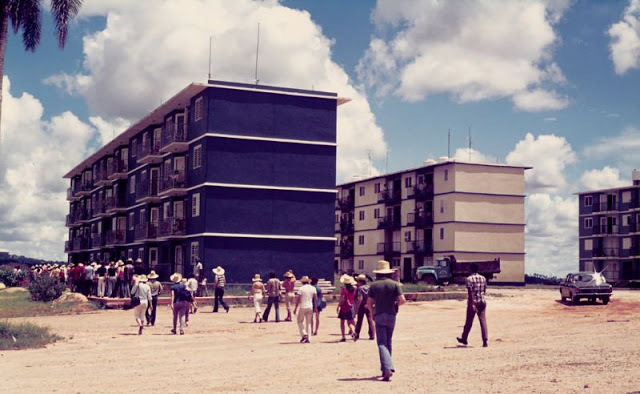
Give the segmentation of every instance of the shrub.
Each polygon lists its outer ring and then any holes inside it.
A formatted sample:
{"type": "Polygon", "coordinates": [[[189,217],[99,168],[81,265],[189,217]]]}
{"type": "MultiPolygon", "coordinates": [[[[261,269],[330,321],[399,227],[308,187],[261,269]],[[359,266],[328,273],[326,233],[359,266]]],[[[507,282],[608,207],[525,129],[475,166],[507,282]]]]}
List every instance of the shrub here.
{"type": "Polygon", "coordinates": [[[0,321],[0,350],[15,349],[21,349],[43,347],[50,343],[62,338],[50,332],[49,328],[38,326],[29,322],[17,323],[10,323],[6,321],[0,321]]]}
{"type": "Polygon", "coordinates": [[[60,282],[58,278],[54,278],[49,276],[43,276],[30,282],[29,286],[29,290],[31,294],[31,298],[36,301],[48,302],[57,299],[61,295],[66,288],[65,284],[60,282]]]}
{"type": "Polygon", "coordinates": [[[4,283],[8,287],[18,286],[24,280],[26,276],[26,272],[24,270],[20,270],[16,271],[13,267],[6,265],[0,267],[0,282],[4,283]]]}

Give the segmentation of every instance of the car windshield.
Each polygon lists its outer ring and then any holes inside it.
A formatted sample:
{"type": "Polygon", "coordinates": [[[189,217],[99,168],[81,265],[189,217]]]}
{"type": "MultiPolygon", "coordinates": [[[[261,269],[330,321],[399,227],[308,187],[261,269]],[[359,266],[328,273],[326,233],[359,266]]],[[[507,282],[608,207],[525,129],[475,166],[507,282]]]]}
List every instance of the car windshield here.
{"type": "Polygon", "coordinates": [[[602,285],[606,284],[606,280],[602,274],[598,273],[594,273],[592,274],[585,274],[577,275],[576,279],[580,282],[585,283],[589,283],[593,285],[602,285]]]}

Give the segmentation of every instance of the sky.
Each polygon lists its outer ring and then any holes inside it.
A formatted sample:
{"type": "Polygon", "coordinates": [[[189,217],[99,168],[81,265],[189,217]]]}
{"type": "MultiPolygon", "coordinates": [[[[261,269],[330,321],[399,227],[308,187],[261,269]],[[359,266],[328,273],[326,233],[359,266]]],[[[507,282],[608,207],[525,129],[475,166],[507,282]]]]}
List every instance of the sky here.
{"type": "Polygon", "coordinates": [[[575,0],[482,1],[394,0],[325,1],[299,0],[199,0],[163,1],[87,0],[72,24],[64,51],[58,48],[49,13],[43,13],[42,41],[35,53],[24,51],[19,34],[10,33],[5,63],[2,109],[0,170],[0,249],[36,258],[67,260],[63,250],[68,234],[64,224],[68,206],[64,173],[191,82],[205,82],[210,71],[214,79],[242,82],[254,82],[256,41],[260,25],[259,83],[336,92],[353,100],[338,108],[338,184],[358,175],[375,175],[420,166],[424,160],[448,156],[462,160],[532,166],[526,173],[526,272],[561,276],[578,267],[578,206],[576,192],[631,184],[631,171],[638,166],[640,138],[640,0],[600,1],[575,0]],[[212,52],[209,70],[209,41],[212,52]]]}

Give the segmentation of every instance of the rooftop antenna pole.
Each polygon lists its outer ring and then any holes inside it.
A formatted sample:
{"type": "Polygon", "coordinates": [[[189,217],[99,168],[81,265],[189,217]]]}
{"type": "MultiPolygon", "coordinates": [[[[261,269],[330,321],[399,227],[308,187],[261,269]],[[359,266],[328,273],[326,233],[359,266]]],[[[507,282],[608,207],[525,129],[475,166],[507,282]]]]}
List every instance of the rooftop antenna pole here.
{"type": "Polygon", "coordinates": [[[469,161],[471,161],[471,152],[472,142],[470,126],[469,125],[468,134],[468,151],[469,161]]]}
{"type": "Polygon", "coordinates": [[[451,132],[449,128],[448,131],[448,156],[446,157],[450,158],[451,157],[450,150],[451,136],[451,132]]]}
{"type": "Polygon", "coordinates": [[[367,150],[368,158],[368,176],[371,177],[371,169],[372,165],[371,154],[371,149],[367,150]]]}
{"type": "Polygon", "coordinates": [[[210,36],[209,43],[209,59],[208,72],[208,81],[211,80],[211,64],[212,46],[212,36],[210,36]]]}
{"type": "Polygon", "coordinates": [[[258,23],[257,42],[256,51],[256,55],[255,74],[255,82],[256,86],[259,82],[258,75],[258,60],[259,52],[260,32],[260,23],[258,23]]]}

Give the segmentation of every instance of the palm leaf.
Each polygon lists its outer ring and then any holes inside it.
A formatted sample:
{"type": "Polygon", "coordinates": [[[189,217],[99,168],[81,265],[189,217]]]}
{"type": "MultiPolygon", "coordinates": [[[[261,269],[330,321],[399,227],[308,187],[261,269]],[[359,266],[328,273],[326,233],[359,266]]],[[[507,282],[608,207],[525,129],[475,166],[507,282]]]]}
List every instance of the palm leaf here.
{"type": "Polygon", "coordinates": [[[40,42],[41,30],[41,21],[40,0],[22,0],[21,3],[18,16],[20,20],[20,27],[22,28],[23,32],[22,36],[25,49],[34,52],[40,42]]]}
{"type": "Polygon", "coordinates": [[[67,35],[69,21],[76,16],[82,3],[82,0],[51,0],[51,10],[56,26],[56,36],[57,36],[60,48],[64,48],[67,35]]]}

